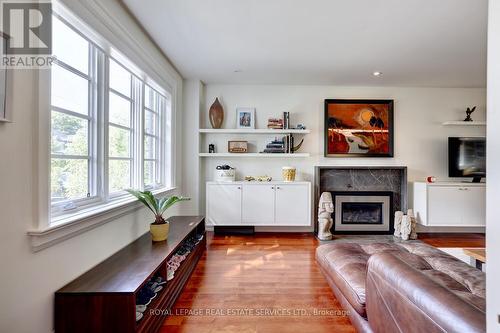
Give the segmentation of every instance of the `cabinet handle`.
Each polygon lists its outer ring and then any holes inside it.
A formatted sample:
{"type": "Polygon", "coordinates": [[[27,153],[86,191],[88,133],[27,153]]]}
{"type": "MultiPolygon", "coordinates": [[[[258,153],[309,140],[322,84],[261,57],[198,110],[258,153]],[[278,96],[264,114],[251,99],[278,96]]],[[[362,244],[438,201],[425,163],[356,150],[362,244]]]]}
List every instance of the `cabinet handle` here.
{"type": "Polygon", "coordinates": [[[239,187],[238,185],[237,189],[241,189],[240,185],[239,187]]]}
{"type": "Polygon", "coordinates": [[[274,189],[274,186],[272,186],[271,189],[274,189]]]}
{"type": "Polygon", "coordinates": [[[280,189],[280,187],[278,186],[275,188],[280,189]]]}

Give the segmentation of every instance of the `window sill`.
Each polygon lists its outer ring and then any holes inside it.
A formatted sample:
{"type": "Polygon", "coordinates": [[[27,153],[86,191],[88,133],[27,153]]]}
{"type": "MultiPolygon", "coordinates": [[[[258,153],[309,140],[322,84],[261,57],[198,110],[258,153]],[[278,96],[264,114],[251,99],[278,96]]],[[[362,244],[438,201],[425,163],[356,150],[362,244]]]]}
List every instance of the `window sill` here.
{"type": "MultiPolygon", "coordinates": [[[[130,197],[119,201],[105,204],[95,207],[59,217],[54,221],[50,227],[42,229],[29,230],[27,234],[30,236],[32,248],[34,252],[39,251],[70,238],[83,233],[125,215],[143,208],[143,204],[133,197],[130,197]]],[[[177,188],[173,187],[151,191],[156,195],[166,195],[171,193],[177,188]]]]}

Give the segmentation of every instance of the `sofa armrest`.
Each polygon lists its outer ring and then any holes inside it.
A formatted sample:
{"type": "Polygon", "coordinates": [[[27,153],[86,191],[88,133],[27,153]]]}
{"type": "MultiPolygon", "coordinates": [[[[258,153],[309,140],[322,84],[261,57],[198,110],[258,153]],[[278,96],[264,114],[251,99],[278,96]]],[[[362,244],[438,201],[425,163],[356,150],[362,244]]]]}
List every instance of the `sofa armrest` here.
{"type": "Polygon", "coordinates": [[[374,332],[386,333],[397,332],[458,332],[462,333],[469,332],[486,332],[486,322],[485,313],[465,301],[443,286],[437,283],[421,272],[413,268],[389,253],[380,253],[372,256],[368,262],[366,288],[366,305],[368,320],[374,332]]]}

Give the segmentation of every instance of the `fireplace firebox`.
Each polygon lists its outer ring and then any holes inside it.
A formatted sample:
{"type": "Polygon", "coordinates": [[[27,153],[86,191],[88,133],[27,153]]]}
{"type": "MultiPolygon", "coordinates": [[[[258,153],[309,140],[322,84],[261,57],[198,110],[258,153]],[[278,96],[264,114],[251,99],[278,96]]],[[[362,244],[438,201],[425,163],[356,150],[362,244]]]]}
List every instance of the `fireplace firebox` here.
{"type": "Polygon", "coordinates": [[[393,224],[392,218],[393,214],[393,208],[392,201],[393,193],[385,191],[372,192],[360,191],[352,191],[348,192],[332,192],[334,204],[334,213],[331,215],[334,221],[333,228],[333,232],[389,232],[393,224]]]}
{"type": "Polygon", "coordinates": [[[383,212],[384,202],[342,202],[341,207],[341,224],[383,224],[383,212]]]}

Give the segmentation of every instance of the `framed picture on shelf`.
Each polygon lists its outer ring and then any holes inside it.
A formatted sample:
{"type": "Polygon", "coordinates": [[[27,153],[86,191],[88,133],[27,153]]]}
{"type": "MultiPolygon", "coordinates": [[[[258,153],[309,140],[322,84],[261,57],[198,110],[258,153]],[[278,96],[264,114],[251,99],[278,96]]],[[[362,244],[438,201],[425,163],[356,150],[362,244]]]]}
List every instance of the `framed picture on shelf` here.
{"type": "Polygon", "coordinates": [[[247,141],[228,141],[228,152],[231,153],[247,153],[248,151],[248,145],[247,141]]]}
{"type": "Polygon", "coordinates": [[[327,99],[325,102],[325,114],[324,153],[325,157],[393,157],[394,155],[393,100],[373,100],[327,99]]]}
{"type": "Polygon", "coordinates": [[[237,108],[237,128],[242,129],[254,129],[255,127],[255,108],[239,107],[241,108],[237,108]]]}
{"type": "MultiPolygon", "coordinates": [[[[6,106],[6,102],[7,92],[6,94],[8,77],[9,70],[5,68],[1,68],[0,71],[0,122],[8,122],[12,120],[6,106]]],[[[10,37],[6,34],[0,31],[0,47],[1,47],[0,51],[4,54],[4,50],[5,50],[7,46],[7,42],[10,37]]]]}

